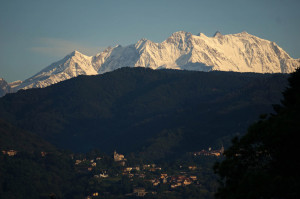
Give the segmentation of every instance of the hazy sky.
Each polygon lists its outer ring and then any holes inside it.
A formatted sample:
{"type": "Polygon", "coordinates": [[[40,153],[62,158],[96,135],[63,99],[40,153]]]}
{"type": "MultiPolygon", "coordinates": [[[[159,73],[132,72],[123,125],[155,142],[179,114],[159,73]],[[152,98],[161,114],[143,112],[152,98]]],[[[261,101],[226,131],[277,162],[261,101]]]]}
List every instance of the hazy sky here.
{"type": "Polygon", "coordinates": [[[300,58],[300,0],[0,0],[0,76],[8,81],[23,80],[33,75],[52,63],[62,58],[67,54],[76,49],[84,54],[93,55],[101,51],[108,46],[133,44],[143,37],[156,42],[162,42],[174,32],[182,30],[196,34],[201,32],[210,37],[218,30],[223,34],[230,34],[244,31],[262,38],[274,41],[294,58],[300,58]]]}

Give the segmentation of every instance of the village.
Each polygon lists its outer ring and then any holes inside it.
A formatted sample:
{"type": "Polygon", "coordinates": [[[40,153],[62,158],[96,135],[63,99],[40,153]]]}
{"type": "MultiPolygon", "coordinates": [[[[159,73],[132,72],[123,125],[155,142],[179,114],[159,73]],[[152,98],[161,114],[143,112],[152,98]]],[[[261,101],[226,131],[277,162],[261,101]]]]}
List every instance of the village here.
{"type": "MultiPolygon", "coordinates": [[[[200,168],[195,165],[179,166],[178,172],[170,174],[160,167],[153,163],[152,164],[132,165],[127,165],[127,160],[123,154],[120,154],[115,151],[113,156],[113,160],[115,164],[119,165],[117,172],[112,173],[109,169],[105,170],[101,168],[97,168],[97,161],[101,162],[101,157],[96,157],[95,159],[87,160],[89,159],[77,160],[75,161],[75,165],[79,166],[82,165],[86,165],[85,169],[90,172],[94,173],[93,177],[95,181],[100,183],[105,180],[127,177],[133,186],[132,192],[125,195],[130,196],[143,197],[148,194],[156,195],[157,193],[155,188],[161,185],[167,188],[167,192],[170,192],[175,189],[179,187],[185,187],[190,185],[201,186],[201,183],[198,179],[198,175],[200,168]],[[146,187],[138,186],[136,182],[140,182],[142,181],[151,185],[148,191],[146,187]]],[[[191,153],[195,156],[205,156],[220,157],[224,152],[224,146],[219,150],[213,150],[209,147],[208,151],[202,150],[198,152],[191,153]]],[[[102,193],[95,191],[85,198],[88,199],[97,198],[102,193]]]]}
{"type": "MultiPolygon", "coordinates": [[[[99,198],[105,195],[110,195],[109,187],[118,182],[127,183],[130,188],[124,192],[123,196],[132,197],[143,197],[147,195],[153,195],[160,194],[161,189],[162,191],[170,193],[181,187],[183,188],[191,185],[201,187],[201,175],[198,174],[202,172],[202,168],[195,164],[185,165],[179,165],[171,171],[166,168],[163,168],[154,163],[144,164],[137,164],[131,165],[124,155],[114,151],[113,156],[95,156],[93,157],[70,155],[73,161],[76,172],[89,176],[91,184],[90,188],[91,192],[84,198],[88,199],[99,198]]],[[[224,146],[219,150],[212,150],[209,146],[208,150],[202,150],[198,152],[191,152],[191,157],[220,157],[224,152],[224,146]]],[[[18,155],[18,151],[12,149],[10,150],[2,150],[3,155],[11,157],[18,155]]],[[[43,157],[47,156],[48,152],[41,151],[39,156],[43,157]]]]}
{"type": "Polygon", "coordinates": [[[218,156],[216,157],[223,155],[224,153],[224,147],[223,144],[220,150],[212,150],[211,146],[210,148],[209,146],[208,150],[204,150],[204,149],[198,152],[193,152],[192,154],[195,156],[218,156]]]}

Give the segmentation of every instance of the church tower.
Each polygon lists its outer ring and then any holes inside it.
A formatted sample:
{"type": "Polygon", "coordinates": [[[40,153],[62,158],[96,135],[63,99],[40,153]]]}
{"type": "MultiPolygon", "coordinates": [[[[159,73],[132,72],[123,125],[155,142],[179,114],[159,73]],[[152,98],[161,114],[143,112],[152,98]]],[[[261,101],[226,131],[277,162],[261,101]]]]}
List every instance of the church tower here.
{"type": "Polygon", "coordinates": [[[224,154],[224,150],[225,152],[224,147],[222,143],[222,146],[220,150],[220,153],[223,154],[224,154]]]}

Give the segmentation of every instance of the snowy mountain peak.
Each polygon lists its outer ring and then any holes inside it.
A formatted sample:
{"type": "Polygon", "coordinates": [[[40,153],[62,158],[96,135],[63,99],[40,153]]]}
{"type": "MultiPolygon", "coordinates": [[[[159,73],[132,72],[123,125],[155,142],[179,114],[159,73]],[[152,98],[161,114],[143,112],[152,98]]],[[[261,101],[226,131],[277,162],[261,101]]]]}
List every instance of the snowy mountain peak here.
{"type": "Polygon", "coordinates": [[[76,57],[80,57],[87,58],[87,60],[90,56],[85,55],[80,52],[76,50],[72,52],[65,57],[65,58],[69,59],[68,58],[76,57]]]}
{"type": "Polygon", "coordinates": [[[244,31],[242,32],[241,33],[241,34],[246,35],[250,35],[248,32],[244,31]]]}
{"type": "Polygon", "coordinates": [[[208,37],[203,33],[199,33],[195,36],[202,37],[208,37]]]}
{"type": "Polygon", "coordinates": [[[145,38],[143,38],[138,41],[137,42],[135,46],[138,48],[141,46],[142,46],[149,41],[151,41],[145,38]]]}
{"type": "Polygon", "coordinates": [[[204,71],[218,70],[225,71],[268,73],[290,73],[300,66],[300,59],[293,59],[282,49],[275,43],[252,35],[246,32],[224,35],[217,31],[213,37],[209,37],[201,33],[196,36],[184,31],[179,31],[174,33],[164,41],[160,43],[156,43],[144,38],[139,40],[136,44],[125,46],[118,45],[114,47],[109,47],[92,57],[83,54],[77,51],[74,51],[61,60],[52,64],[14,88],[15,90],[39,87],[43,87],[81,75],[92,75],[105,73],[125,66],[138,67],[148,67],[154,69],[160,69],[165,68],[174,69],[204,71]]]}
{"type": "Polygon", "coordinates": [[[42,88],[64,80],[79,76],[80,75],[94,75],[98,73],[93,67],[91,63],[92,57],[83,54],[77,51],[73,51],[73,52],[69,54],[61,60],[52,64],[41,71],[32,77],[26,80],[19,85],[13,88],[15,91],[20,89],[24,89],[40,87],[42,88]]]}
{"type": "Polygon", "coordinates": [[[142,38],[136,43],[148,41],[148,39],[144,38],[142,38]]]}
{"type": "Polygon", "coordinates": [[[223,35],[218,31],[212,36],[215,37],[221,37],[223,35]]]}
{"type": "Polygon", "coordinates": [[[191,34],[192,33],[181,31],[173,33],[168,39],[161,43],[161,45],[166,46],[172,46],[176,47],[180,49],[189,47],[191,46],[191,42],[193,35],[191,34]]]}
{"type": "Polygon", "coordinates": [[[74,56],[82,54],[79,52],[80,51],[75,50],[68,55],[73,56],[74,56]]]}
{"type": "Polygon", "coordinates": [[[181,31],[179,31],[174,33],[168,38],[178,38],[182,39],[191,37],[193,35],[189,32],[181,31]]]}

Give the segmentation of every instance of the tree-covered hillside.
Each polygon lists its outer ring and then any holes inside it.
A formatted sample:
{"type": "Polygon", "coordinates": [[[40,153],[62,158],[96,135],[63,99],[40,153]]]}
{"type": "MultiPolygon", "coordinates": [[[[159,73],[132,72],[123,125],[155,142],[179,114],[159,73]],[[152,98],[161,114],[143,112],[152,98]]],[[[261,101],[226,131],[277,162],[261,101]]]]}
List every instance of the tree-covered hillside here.
{"type": "Polygon", "coordinates": [[[1,119],[0,120],[0,150],[13,150],[26,152],[30,153],[34,153],[44,151],[56,151],[57,149],[52,145],[36,135],[18,128],[12,125],[1,119]]]}
{"type": "Polygon", "coordinates": [[[271,105],[280,101],[282,91],[286,85],[287,75],[279,74],[265,74],[222,72],[199,72],[168,70],[153,70],[142,68],[123,68],[116,71],[96,76],[83,76],[62,82],[43,89],[32,89],[8,95],[0,99],[0,116],[17,126],[37,134],[59,147],[80,151],[86,151],[92,148],[98,148],[104,151],[112,151],[116,149],[123,152],[140,151],[147,157],[160,158],[167,154],[171,155],[178,152],[196,151],[214,144],[218,146],[234,135],[244,133],[248,125],[254,122],[262,112],[271,112],[271,105]]]}
{"type": "Polygon", "coordinates": [[[53,146],[36,135],[18,128],[0,119],[0,198],[23,199],[31,198],[32,199],[49,199],[51,194],[59,198],[84,198],[86,179],[75,172],[74,164],[69,153],[60,151],[53,146]]]}
{"type": "Polygon", "coordinates": [[[234,139],[232,145],[225,153],[225,161],[215,165],[215,171],[219,174],[221,181],[220,189],[217,194],[217,198],[229,199],[242,198],[248,199],[257,198],[292,199],[300,197],[300,174],[299,169],[300,165],[299,150],[299,140],[300,122],[300,69],[296,69],[298,70],[290,75],[289,82],[289,86],[283,93],[284,98],[281,105],[274,106],[275,113],[266,115],[259,121],[251,125],[246,135],[239,139],[237,138],[234,139]]]}

